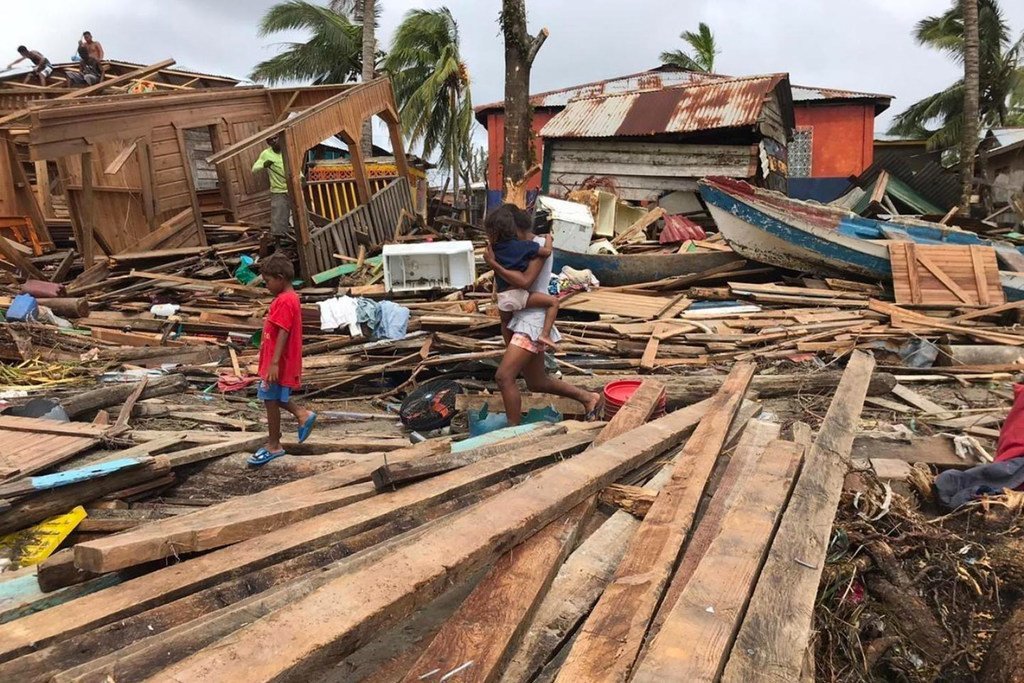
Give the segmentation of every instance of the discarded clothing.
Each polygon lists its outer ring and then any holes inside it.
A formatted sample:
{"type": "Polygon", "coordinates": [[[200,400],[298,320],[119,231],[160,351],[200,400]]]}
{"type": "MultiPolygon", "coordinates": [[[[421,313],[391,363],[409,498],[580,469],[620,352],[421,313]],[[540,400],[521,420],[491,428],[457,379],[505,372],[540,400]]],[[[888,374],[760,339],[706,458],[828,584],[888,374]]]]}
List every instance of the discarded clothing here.
{"type": "Polygon", "coordinates": [[[1024,458],[1018,458],[980,465],[964,471],[948,469],[937,476],[934,484],[937,495],[942,504],[951,509],[957,508],[984,495],[998,495],[1005,489],[1019,489],[1024,483],[1024,458]]]}
{"type": "Polygon", "coordinates": [[[386,339],[399,340],[405,338],[410,317],[410,309],[390,301],[385,300],[379,303],[380,320],[379,325],[374,328],[374,335],[379,339],[386,339]]]}
{"type": "Polygon", "coordinates": [[[577,270],[569,266],[563,266],[560,275],[552,277],[548,292],[553,295],[562,296],[581,291],[589,291],[601,285],[590,269],[577,270]]]}
{"type": "Polygon", "coordinates": [[[360,298],[356,300],[357,310],[357,319],[359,323],[366,324],[369,328],[375,332],[380,323],[380,307],[376,301],[364,298],[360,298]]]}
{"type": "Polygon", "coordinates": [[[321,330],[326,331],[335,330],[343,327],[347,327],[350,335],[354,337],[362,335],[358,319],[356,299],[346,296],[342,296],[318,302],[320,310],[321,330]]]}

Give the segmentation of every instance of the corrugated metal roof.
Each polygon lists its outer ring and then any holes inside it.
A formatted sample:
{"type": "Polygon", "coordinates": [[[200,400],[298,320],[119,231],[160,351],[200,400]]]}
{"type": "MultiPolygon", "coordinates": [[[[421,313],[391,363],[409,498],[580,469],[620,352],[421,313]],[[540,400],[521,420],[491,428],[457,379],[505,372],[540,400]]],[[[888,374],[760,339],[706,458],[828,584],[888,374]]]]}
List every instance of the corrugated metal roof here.
{"type": "Polygon", "coordinates": [[[891,100],[894,96],[883,94],[837,89],[806,86],[796,85],[792,85],[793,101],[849,99],[891,100]]]}
{"type": "MultiPolygon", "coordinates": [[[[567,87],[531,95],[530,102],[534,108],[560,108],[576,99],[660,89],[714,80],[733,80],[733,76],[688,71],[664,65],[657,68],[632,74],[567,87]]],[[[820,87],[793,85],[793,101],[822,101],[842,99],[875,99],[879,112],[887,108],[892,95],[820,87]]],[[[478,120],[482,118],[481,114],[488,110],[505,108],[503,100],[475,106],[478,120]]]]}
{"type": "Polygon", "coordinates": [[[1005,127],[1003,128],[990,128],[989,133],[993,136],[1000,147],[1003,147],[1015,144],[1024,140],[1024,127],[1005,127]]]}
{"type": "Polygon", "coordinates": [[[544,126],[539,135],[546,138],[587,138],[648,136],[663,133],[685,133],[714,129],[752,126],[759,120],[766,97],[787,77],[784,73],[737,79],[721,79],[652,91],[574,100],[544,126]]]}
{"type": "MultiPolygon", "coordinates": [[[[635,92],[646,90],[658,90],[663,88],[711,80],[729,79],[729,76],[676,69],[669,67],[662,67],[641,72],[567,87],[531,95],[530,100],[531,105],[536,108],[553,107],[563,107],[574,99],[635,92]]],[[[474,107],[475,112],[479,113],[491,109],[504,109],[504,101],[497,101],[474,107]]]]}

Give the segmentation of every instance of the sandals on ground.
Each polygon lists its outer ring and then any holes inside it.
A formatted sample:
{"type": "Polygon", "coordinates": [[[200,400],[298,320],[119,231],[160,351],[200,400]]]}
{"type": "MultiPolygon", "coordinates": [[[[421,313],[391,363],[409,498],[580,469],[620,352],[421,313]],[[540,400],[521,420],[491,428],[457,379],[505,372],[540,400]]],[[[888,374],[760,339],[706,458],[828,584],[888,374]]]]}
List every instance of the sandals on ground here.
{"type": "Polygon", "coordinates": [[[247,463],[251,466],[258,467],[266,464],[275,459],[287,454],[284,449],[277,451],[271,452],[266,447],[261,448],[248,458],[247,463]]]}

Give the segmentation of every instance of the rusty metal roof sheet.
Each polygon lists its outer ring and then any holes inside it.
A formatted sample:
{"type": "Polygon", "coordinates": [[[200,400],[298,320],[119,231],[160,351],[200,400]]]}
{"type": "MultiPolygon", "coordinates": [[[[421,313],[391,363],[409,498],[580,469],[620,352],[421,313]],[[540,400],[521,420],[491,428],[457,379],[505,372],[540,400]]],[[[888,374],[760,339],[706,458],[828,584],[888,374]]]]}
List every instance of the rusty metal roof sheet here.
{"type": "Polygon", "coordinates": [[[688,133],[706,130],[753,126],[760,118],[765,101],[769,94],[788,78],[785,73],[744,78],[719,79],[658,90],[574,100],[544,126],[540,134],[546,138],[638,137],[666,133],[688,133]]]}
{"type": "MultiPolygon", "coordinates": [[[[698,82],[731,78],[723,75],[688,71],[669,66],[663,66],[658,68],[636,73],[568,87],[531,95],[530,104],[535,108],[561,108],[574,99],[659,89],[698,82]]],[[[479,119],[481,112],[493,109],[504,109],[504,101],[497,101],[474,107],[479,119]]]]}
{"type": "Polygon", "coordinates": [[[891,100],[894,96],[883,94],[837,89],[806,86],[796,85],[792,85],[793,101],[852,99],[891,100]]]}

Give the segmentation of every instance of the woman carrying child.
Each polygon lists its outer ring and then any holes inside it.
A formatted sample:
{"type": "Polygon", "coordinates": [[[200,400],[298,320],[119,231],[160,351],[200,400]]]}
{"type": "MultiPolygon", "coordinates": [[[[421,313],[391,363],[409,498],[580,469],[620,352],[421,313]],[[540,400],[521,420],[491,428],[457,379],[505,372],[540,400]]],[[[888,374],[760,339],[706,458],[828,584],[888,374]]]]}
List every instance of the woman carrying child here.
{"type": "MultiPolygon", "coordinates": [[[[549,343],[554,345],[560,338],[557,329],[550,325],[557,314],[557,299],[552,307],[546,299],[534,299],[535,295],[555,299],[547,294],[547,286],[550,279],[553,259],[548,245],[546,258],[529,258],[525,270],[511,269],[503,266],[489,243],[483,258],[499,277],[509,285],[503,291],[513,288],[527,291],[526,306],[502,312],[502,333],[507,345],[495,377],[503,402],[509,426],[519,424],[521,420],[521,396],[516,381],[522,375],[530,392],[553,394],[573,399],[582,404],[588,420],[596,419],[601,409],[600,395],[577,387],[548,375],[544,363],[544,353],[549,343]],[[531,305],[529,301],[536,301],[540,305],[531,305]],[[541,341],[546,335],[550,342],[541,341]]],[[[516,235],[529,239],[531,223],[528,215],[513,204],[505,204],[489,214],[485,222],[485,229],[488,235],[516,235]]],[[[547,239],[534,236],[532,240],[541,252],[541,242],[548,243],[547,239]]],[[[501,305],[501,293],[499,293],[499,309],[501,305]]],[[[521,293],[511,296],[521,298],[521,293]]]]}

